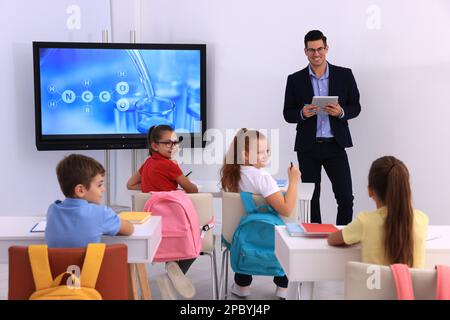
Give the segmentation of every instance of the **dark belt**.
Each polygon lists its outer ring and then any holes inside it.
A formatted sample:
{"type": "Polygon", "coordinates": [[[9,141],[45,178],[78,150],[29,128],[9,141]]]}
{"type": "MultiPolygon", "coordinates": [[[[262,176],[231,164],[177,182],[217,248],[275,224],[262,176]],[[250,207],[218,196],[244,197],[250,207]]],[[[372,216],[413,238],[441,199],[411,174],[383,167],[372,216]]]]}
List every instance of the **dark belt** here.
{"type": "Polygon", "coordinates": [[[316,143],[331,143],[336,141],[334,137],[328,138],[320,137],[316,137],[316,143]]]}

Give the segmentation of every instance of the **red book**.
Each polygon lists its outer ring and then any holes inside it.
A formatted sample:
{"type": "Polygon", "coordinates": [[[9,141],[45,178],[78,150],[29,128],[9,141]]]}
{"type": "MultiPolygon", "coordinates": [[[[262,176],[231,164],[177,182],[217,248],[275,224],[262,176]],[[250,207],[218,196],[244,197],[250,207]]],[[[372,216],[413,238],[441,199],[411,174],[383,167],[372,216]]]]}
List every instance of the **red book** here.
{"type": "Polygon", "coordinates": [[[326,235],[334,232],[339,230],[335,225],[329,224],[308,223],[301,223],[301,226],[306,234],[315,235],[326,235]]]}

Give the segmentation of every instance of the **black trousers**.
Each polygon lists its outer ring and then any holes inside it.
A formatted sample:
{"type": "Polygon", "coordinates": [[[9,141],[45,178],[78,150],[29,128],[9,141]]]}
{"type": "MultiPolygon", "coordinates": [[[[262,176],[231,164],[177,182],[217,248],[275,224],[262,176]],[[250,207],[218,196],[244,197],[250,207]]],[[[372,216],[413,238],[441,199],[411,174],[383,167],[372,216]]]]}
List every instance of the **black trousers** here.
{"type": "Polygon", "coordinates": [[[338,206],[336,224],[339,225],[346,225],[351,222],[353,214],[353,198],[351,175],[348,159],[345,149],[340,147],[335,141],[330,142],[316,142],[311,150],[304,152],[297,152],[299,167],[302,173],[302,182],[306,182],[315,183],[315,188],[311,204],[311,222],[321,223],[320,199],[321,170],[323,166],[331,182],[336,201],[338,206]]]}
{"type": "MultiPolygon", "coordinates": [[[[243,287],[248,286],[251,284],[252,280],[252,275],[241,274],[239,273],[235,273],[234,279],[236,284],[243,287]]],[[[288,279],[286,275],[282,276],[275,276],[273,280],[274,283],[278,286],[283,288],[287,288],[288,286],[288,279]]]]}

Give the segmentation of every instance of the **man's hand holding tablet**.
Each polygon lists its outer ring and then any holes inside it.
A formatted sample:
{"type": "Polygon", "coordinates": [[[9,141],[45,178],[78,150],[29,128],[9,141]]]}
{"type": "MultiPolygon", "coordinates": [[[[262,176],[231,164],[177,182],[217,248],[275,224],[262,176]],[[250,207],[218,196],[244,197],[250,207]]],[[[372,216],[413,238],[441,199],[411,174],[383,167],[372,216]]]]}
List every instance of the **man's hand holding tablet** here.
{"type": "Polygon", "coordinates": [[[305,105],[302,109],[302,113],[304,118],[309,118],[317,114],[318,111],[320,110],[318,106],[311,104],[309,105],[305,105]]]}
{"type": "Polygon", "coordinates": [[[308,118],[314,116],[320,111],[324,112],[332,116],[337,117],[341,117],[343,110],[338,102],[338,96],[314,96],[310,105],[305,105],[302,110],[304,118],[308,118]]]}
{"type": "Polygon", "coordinates": [[[341,116],[342,112],[342,108],[340,106],[338,102],[338,96],[314,96],[312,100],[312,105],[313,105],[317,106],[319,110],[327,113],[332,116],[338,117],[341,116]]]}
{"type": "Polygon", "coordinates": [[[343,110],[339,103],[332,103],[334,104],[330,104],[322,108],[322,110],[332,116],[337,117],[341,117],[343,110]]]}

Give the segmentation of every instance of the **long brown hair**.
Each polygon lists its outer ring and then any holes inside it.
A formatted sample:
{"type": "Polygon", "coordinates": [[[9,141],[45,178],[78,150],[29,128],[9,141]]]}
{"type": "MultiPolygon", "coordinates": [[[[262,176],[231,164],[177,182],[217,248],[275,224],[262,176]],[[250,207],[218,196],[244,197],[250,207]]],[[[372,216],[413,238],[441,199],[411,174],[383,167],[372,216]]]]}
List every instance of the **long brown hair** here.
{"type": "Polygon", "coordinates": [[[224,158],[224,163],[220,171],[221,179],[221,185],[223,190],[229,192],[238,192],[238,186],[241,178],[240,173],[240,166],[247,164],[243,156],[243,150],[248,154],[251,146],[255,145],[258,149],[258,143],[261,138],[265,139],[265,136],[257,130],[249,130],[245,128],[241,128],[236,134],[224,158]]]}
{"type": "Polygon", "coordinates": [[[387,215],[384,227],[385,234],[384,245],[387,260],[391,263],[403,263],[413,267],[413,252],[414,248],[413,233],[413,214],[411,190],[408,170],[404,163],[392,156],[384,156],[374,161],[371,166],[368,179],[369,187],[375,192],[377,196],[387,207],[387,215]]]}

